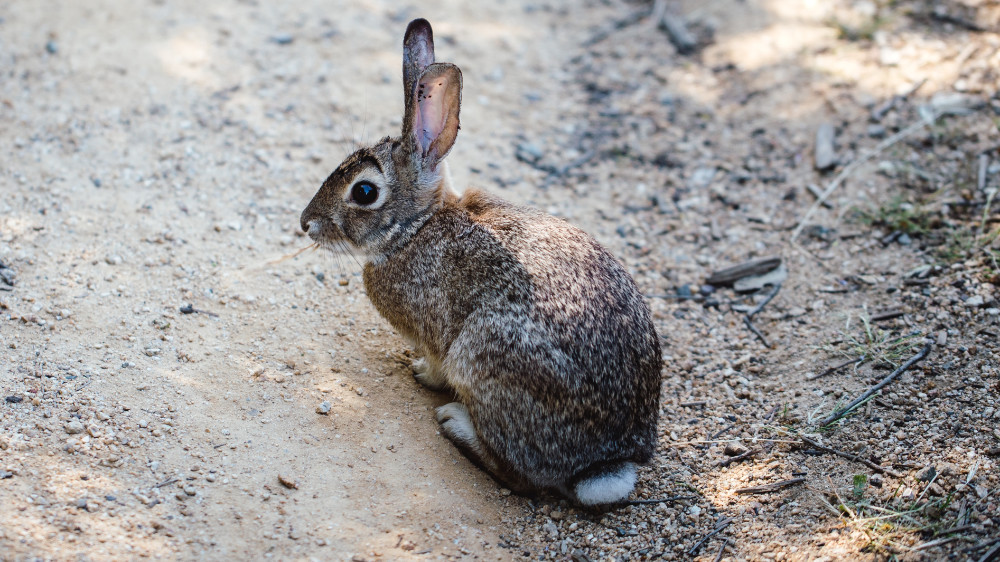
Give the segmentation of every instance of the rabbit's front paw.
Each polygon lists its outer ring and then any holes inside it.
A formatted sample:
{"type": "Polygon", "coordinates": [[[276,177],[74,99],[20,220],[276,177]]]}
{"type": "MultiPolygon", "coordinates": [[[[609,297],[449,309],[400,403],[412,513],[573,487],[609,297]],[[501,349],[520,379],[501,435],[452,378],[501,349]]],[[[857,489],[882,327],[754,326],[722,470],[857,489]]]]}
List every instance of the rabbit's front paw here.
{"type": "Polygon", "coordinates": [[[447,382],[440,369],[435,367],[432,363],[425,358],[421,358],[412,362],[414,377],[420,384],[432,390],[442,390],[447,386],[447,382]]]}

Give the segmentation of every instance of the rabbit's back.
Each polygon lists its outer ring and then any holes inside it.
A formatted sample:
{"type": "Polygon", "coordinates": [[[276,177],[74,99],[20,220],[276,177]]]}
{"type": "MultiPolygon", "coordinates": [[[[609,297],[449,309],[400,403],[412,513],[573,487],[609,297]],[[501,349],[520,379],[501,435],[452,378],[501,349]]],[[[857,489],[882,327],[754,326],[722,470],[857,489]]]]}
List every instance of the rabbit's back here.
{"type": "Polygon", "coordinates": [[[393,258],[365,266],[365,284],[373,304],[398,330],[420,344],[443,365],[450,384],[468,409],[484,444],[499,458],[508,460],[510,470],[528,477],[535,486],[556,485],[596,463],[611,460],[647,461],[655,447],[660,361],[659,340],[642,296],[623,266],[589,235],[559,219],[533,209],[516,206],[477,190],[470,190],[460,199],[450,198],[393,258]]]}

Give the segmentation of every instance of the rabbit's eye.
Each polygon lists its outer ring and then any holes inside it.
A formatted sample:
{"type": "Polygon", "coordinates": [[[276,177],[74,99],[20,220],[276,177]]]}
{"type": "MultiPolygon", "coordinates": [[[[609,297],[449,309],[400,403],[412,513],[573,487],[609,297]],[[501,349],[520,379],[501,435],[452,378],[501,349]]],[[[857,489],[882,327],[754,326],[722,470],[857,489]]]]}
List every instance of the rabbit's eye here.
{"type": "Polygon", "coordinates": [[[359,205],[364,206],[370,205],[378,199],[378,188],[373,184],[366,181],[362,181],[353,185],[351,193],[351,199],[359,205]]]}

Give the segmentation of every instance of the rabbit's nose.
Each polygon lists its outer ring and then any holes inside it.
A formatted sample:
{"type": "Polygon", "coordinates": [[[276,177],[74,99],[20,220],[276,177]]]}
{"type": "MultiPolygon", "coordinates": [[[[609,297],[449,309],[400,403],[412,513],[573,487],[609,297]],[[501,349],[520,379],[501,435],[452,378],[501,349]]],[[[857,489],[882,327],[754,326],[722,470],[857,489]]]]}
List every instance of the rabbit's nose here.
{"type": "Polygon", "coordinates": [[[304,232],[308,233],[310,229],[311,223],[319,218],[319,215],[313,210],[313,206],[311,203],[302,213],[300,217],[300,226],[303,231],[304,232]]]}

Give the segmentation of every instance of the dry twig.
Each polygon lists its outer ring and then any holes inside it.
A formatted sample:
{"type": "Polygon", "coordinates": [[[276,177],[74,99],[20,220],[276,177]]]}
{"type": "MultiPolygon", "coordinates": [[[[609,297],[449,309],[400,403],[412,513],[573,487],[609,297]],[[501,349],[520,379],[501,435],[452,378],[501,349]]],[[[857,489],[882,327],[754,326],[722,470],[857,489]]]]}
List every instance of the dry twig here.
{"type": "Polygon", "coordinates": [[[709,539],[723,530],[733,522],[733,518],[725,518],[717,524],[715,528],[693,546],[688,552],[689,555],[694,556],[709,539]]]}
{"type": "Polygon", "coordinates": [[[800,436],[803,443],[822,451],[837,455],[850,460],[859,462],[880,473],[883,473],[901,479],[902,475],[889,468],[885,468],[873,462],[850,453],[845,452],[825,446],[811,439],[804,436],[800,436]]]}
{"type": "Polygon", "coordinates": [[[748,329],[758,337],[765,347],[770,347],[768,342],[761,332],[756,328],[752,322],[752,317],[763,309],[777,294],[781,288],[781,284],[777,283],[763,301],[753,309],[747,312],[744,318],[744,322],[748,329]]]}
{"type": "Polygon", "coordinates": [[[919,352],[881,381],[847,406],[835,412],[819,423],[819,427],[825,427],[830,425],[850,413],[856,407],[864,402],[907,370],[912,366],[926,357],[930,352],[933,344],[929,340],[919,352]]]}
{"type": "Polygon", "coordinates": [[[851,364],[859,365],[865,361],[866,356],[862,355],[861,357],[854,359],[850,359],[842,363],[829,368],[819,374],[806,378],[807,381],[811,381],[830,375],[851,364]]]}
{"type": "Polygon", "coordinates": [[[805,481],[805,477],[800,477],[764,485],[738,489],[733,493],[740,494],[753,494],[768,493],[781,490],[787,487],[795,485],[805,481]]]}

